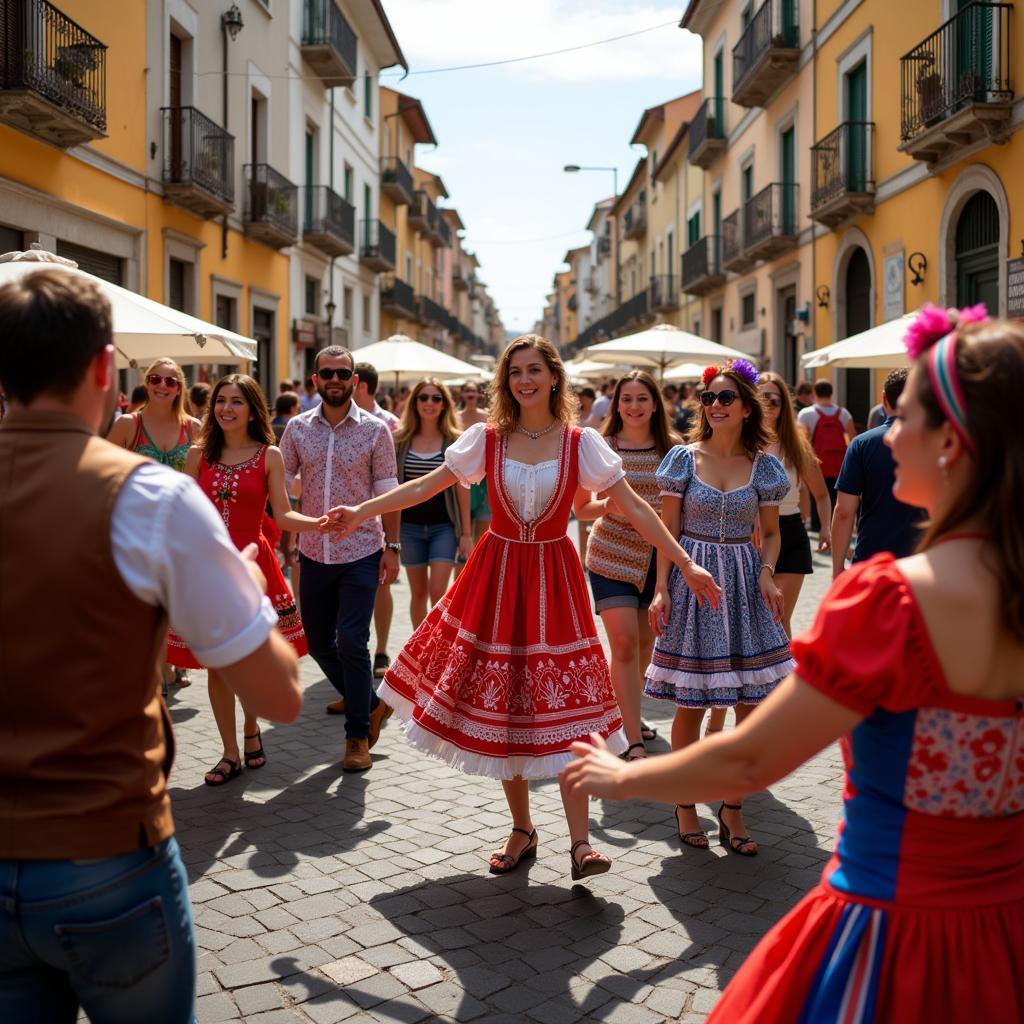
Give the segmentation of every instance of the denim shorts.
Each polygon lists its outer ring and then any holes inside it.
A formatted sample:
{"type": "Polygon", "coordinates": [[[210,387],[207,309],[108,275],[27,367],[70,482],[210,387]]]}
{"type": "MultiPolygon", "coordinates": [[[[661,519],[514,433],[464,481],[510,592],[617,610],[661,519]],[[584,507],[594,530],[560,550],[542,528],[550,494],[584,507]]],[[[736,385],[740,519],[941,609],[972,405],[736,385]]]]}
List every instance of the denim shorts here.
{"type": "Polygon", "coordinates": [[[621,607],[640,609],[648,608],[652,602],[656,588],[657,572],[657,558],[655,554],[651,559],[651,563],[642,589],[638,589],[634,584],[610,578],[588,569],[589,578],[597,612],[612,608],[621,607]]]}
{"type": "Polygon", "coordinates": [[[453,524],[449,522],[440,524],[413,524],[402,522],[400,526],[401,564],[407,568],[425,567],[436,562],[457,563],[458,542],[453,524]]]}

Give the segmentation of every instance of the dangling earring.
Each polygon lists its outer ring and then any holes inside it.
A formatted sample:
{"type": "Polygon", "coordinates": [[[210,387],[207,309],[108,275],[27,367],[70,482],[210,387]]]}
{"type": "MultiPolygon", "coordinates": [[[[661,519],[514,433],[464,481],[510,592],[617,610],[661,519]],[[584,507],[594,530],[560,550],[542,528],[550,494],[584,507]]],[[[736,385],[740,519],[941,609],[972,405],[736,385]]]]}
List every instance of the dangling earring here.
{"type": "Polygon", "coordinates": [[[948,459],[944,454],[938,457],[938,466],[942,475],[944,484],[948,484],[949,480],[949,470],[948,459]]]}

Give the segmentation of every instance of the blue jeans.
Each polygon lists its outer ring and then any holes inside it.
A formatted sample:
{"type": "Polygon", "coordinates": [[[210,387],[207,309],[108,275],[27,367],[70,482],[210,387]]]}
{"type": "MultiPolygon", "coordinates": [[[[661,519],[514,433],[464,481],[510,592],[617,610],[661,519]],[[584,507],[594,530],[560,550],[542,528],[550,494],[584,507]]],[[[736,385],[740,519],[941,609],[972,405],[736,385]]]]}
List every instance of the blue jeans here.
{"type": "Polygon", "coordinates": [[[94,1024],[187,1024],[193,1020],[196,972],[196,958],[188,880],[173,836],[157,846],[99,860],[0,861],[0,1020],[7,1024],[74,1024],[80,1005],[94,1024]]]}
{"type": "Polygon", "coordinates": [[[403,521],[400,526],[401,564],[407,568],[425,568],[436,562],[445,562],[453,565],[457,562],[458,546],[454,525],[450,522],[435,524],[421,524],[407,523],[403,521]]]}
{"type": "Polygon", "coordinates": [[[328,679],[345,701],[345,731],[348,738],[369,738],[369,715],[379,702],[372,686],[372,671],[369,653],[369,631],[378,584],[382,551],[377,551],[352,563],[326,564],[300,554],[300,591],[302,618],[310,654],[328,679]]]}

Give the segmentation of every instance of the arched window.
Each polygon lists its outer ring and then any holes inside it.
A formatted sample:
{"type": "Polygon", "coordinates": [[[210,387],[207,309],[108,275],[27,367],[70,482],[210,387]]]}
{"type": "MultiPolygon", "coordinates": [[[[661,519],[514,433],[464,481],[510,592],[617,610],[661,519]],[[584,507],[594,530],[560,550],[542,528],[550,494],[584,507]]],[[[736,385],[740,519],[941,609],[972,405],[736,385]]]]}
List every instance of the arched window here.
{"type": "Polygon", "coordinates": [[[956,305],[961,306],[984,302],[993,315],[999,311],[999,214],[996,202],[987,191],[977,191],[965,204],[957,221],[955,239],[956,281],[956,305]]]}

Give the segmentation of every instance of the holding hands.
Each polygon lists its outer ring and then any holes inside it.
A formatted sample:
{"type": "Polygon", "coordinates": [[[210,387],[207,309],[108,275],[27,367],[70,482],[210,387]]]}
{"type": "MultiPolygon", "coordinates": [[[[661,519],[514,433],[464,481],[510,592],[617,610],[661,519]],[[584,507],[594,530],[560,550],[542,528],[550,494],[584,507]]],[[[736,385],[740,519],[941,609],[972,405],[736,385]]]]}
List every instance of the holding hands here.
{"type": "Polygon", "coordinates": [[[361,506],[337,506],[332,508],[320,519],[318,529],[322,533],[337,533],[342,537],[348,536],[358,527],[365,517],[361,510],[361,506]]]}

